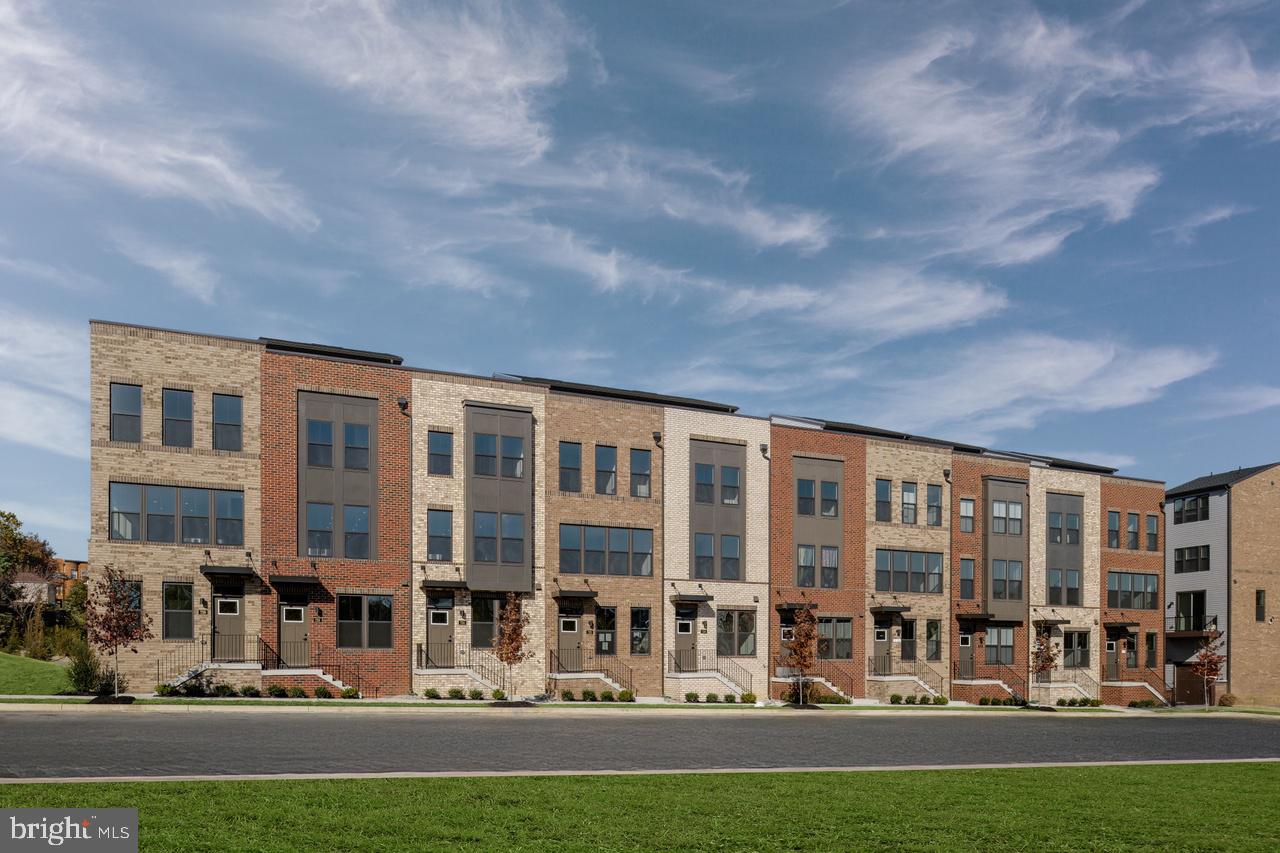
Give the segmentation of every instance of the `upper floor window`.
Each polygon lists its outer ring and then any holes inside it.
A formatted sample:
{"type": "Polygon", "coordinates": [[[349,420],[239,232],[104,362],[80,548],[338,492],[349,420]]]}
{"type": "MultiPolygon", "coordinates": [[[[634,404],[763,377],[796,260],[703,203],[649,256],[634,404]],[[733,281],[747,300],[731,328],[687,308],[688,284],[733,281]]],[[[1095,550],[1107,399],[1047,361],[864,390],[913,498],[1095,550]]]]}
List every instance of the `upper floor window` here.
{"type": "Polygon", "coordinates": [[[927,524],[931,526],[941,526],[942,522],[942,486],[931,484],[927,486],[927,524]]]}
{"type": "Polygon", "coordinates": [[[1117,511],[1108,511],[1108,531],[1107,546],[1111,548],[1120,548],[1120,513],[1117,511]]]}
{"type": "Polygon", "coordinates": [[[1173,501],[1174,515],[1174,523],[1179,524],[1207,520],[1210,516],[1209,495],[1204,495],[1176,499],[1173,501]]]}
{"type": "Polygon", "coordinates": [[[834,546],[821,546],[821,572],[820,583],[823,588],[839,588],[839,548],[834,546]]]}
{"type": "Polygon", "coordinates": [[[473,559],[478,562],[488,562],[493,563],[498,561],[497,534],[497,513],[476,511],[473,516],[473,559]]]}
{"type": "Polygon", "coordinates": [[[704,533],[695,533],[694,538],[695,564],[694,578],[715,578],[715,538],[712,534],[704,533]]]}
{"type": "Polygon", "coordinates": [[[452,476],[453,437],[452,433],[440,431],[428,431],[428,475],[452,476]]]}
{"type": "Polygon", "coordinates": [[[1204,545],[1176,548],[1174,552],[1174,573],[1182,573],[1205,571],[1210,571],[1210,545],[1204,545]]]}
{"type": "Polygon", "coordinates": [[[111,441],[141,442],[141,400],[142,386],[116,383],[110,383],[110,437],[111,441]]]}
{"type": "Polygon", "coordinates": [[[797,515],[813,516],[815,512],[815,494],[816,482],[811,479],[798,479],[796,488],[797,500],[797,515]]]}
{"type": "Polygon", "coordinates": [[[175,487],[150,486],[146,487],[146,541],[171,543],[175,541],[177,525],[177,514],[176,491],[175,487]]]}
{"type": "Polygon", "coordinates": [[[960,531],[964,533],[970,533],[974,532],[974,524],[975,500],[968,498],[962,498],[960,501],[960,531]]]}
{"type": "Polygon", "coordinates": [[[1131,550],[1136,550],[1140,547],[1139,542],[1139,513],[1128,513],[1127,518],[1127,528],[1126,547],[1131,550]]]}
{"type": "Polygon", "coordinates": [[[721,534],[721,541],[720,580],[741,580],[740,549],[740,539],[739,535],[721,534]]]}
{"type": "Polygon", "coordinates": [[[1048,512],[1048,538],[1049,544],[1062,544],[1064,539],[1063,532],[1063,514],[1060,512],[1048,512]]]}
{"type": "Polygon", "coordinates": [[[323,420],[307,420],[307,465],[315,467],[332,467],[332,461],[333,427],[332,422],[323,420]]]}
{"type": "Polygon", "coordinates": [[[735,506],[740,503],[740,468],[732,466],[721,466],[721,500],[723,504],[735,506]]]}
{"type": "Polygon", "coordinates": [[[975,594],[974,581],[974,560],[970,558],[962,558],[960,561],[960,599],[972,600],[975,594]]]}
{"type": "Polygon", "coordinates": [[[1008,517],[1007,534],[1013,536],[1021,536],[1023,528],[1023,504],[1018,501],[1008,501],[1007,506],[1008,517]]]}
{"type": "Polygon", "coordinates": [[[582,569],[582,526],[561,524],[559,535],[559,572],[564,573],[580,573],[582,569]]]}
{"type": "Polygon", "coordinates": [[[164,389],[162,397],[163,419],[162,429],[163,433],[162,439],[165,446],[184,447],[192,447],[192,422],[193,418],[192,391],[186,390],[164,389]]]}
{"type": "Polygon", "coordinates": [[[816,551],[815,546],[802,544],[797,546],[797,562],[796,585],[800,587],[814,587],[816,582],[816,551]]]}
{"type": "Polygon", "coordinates": [[[212,443],[213,449],[231,451],[242,451],[243,403],[241,396],[213,394],[212,400],[213,416],[213,428],[212,443]]]}
{"type": "Polygon", "coordinates": [[[509,563],[518,564],[524,562],[524,513],[501,513],[501,558],[503,563],[509,563]]]}
{"type": "Polygon", "coordinates": [[[992,595],[994,599],[1013,600],[1021,600],[1023,584],[1023,565],[1021,561],[992,560],[992,595]]]}
{"type": "Polygon", "coordinates": [[[901,518],[902,523],[907,524],[915,524],[917,516],[917,484],[904,482],[901,488],[902,495],[901,518]]]}
{"type": "Polygon", "coordinates": [[[243,492],[118,483],[109,485],[110,538],[114,540],[193,544],[209,544],[211,526],[218,545],[243,545],[243,492]]]}
{"type": "Polygon", "coordinates": [[[224,490],[215,490],[213,494],[214,500],[215,530],[215,545],[236,546],[243,545],[244,509],[244,492],[224,490]]]}
{"type": "Polygon", "coordinates": [[[1050,568],[1047,573],[1047,603],[1056,605],[1077,606],[1081,605],[1081,572],[1077,569],[1064,570],[1055,568],[1050,568]]]}
{"type": "Polygon", "coordinates": [[[617,482],[617,447],[595,445],[595,493],[602,495],[615,495],[617,482]]]}
{"type": "Polygon", "coordinates": [[[696,503],[714,503],[714,465],[701,463],[695,463],[695,479],[694,498],[696,503]]]}
{"type": "Polygon", "coordinates": [[[581,443],[560,441],[559,446],[559,490],[566,492],[581,492],[581,443]]]}
{"type": "Polygon", "coordinates": [[[1159,534],[1159,517],[1156,515],[1147,515],[1146,520],[1146,546],[1147,550],[1153,552],[1158,550],[1159,534]]]}
{"type": "Polygon", "coordinates": [[[501,476],[505,478],[518,479],[523,478],[524,454],[524,440],[522,436],[514,436],[502,435],[501,440],[501,449],[502,453],[501,466],[501,476]]]}
{"type": "Polygon", "coordinates": [[[498,438],[496,434],[476,433],[473,438],[474,446],[474,458],[473,465],[474,473],[479,476],[498,476],[497,452],[498,438]]]}
{"type": "Polygon", "coordinates": [[[821,481],[821,513],[823,517],[834,518],[838,516],[839,512],[839,483],[830,481],[821,481]]]}
{"type": "Polygon", "coordinates": [[[1111,608],[1130,609],[1158,609],[1158,575],[1152,574],[1121,572],[1108,572],[1107,606],[1111,608]]]}
{"type": "Polygon", "coordinates": [[[630,453],[630,493],[632,497],[647,498],[651,496],[651,450],[631,448],[630,453]]]}
{"type": "Polygon", "coordinates": [[[884,549],[876,549],[876,591],[941,593],[943,589],[942,566],[942,554],[931,552],[913,552],[884,549]]]}
{"type": "Polygon", "coordinates": [[[637,576],[653,576],[653,533],[651,529],[631,529],[631,574],[637,576]]]}
{"type": "Polygon", "coordinates": [[[367,559],[369,555],[369,506],[352,506],[343,506],[344,556],[349,559],[367,559]]]}
{"type": "Polygon", "coordinates": [[[1007,502],[1002,500],[994,500],[992,503],[992,533],[999,534],[1003,534],[1007,533],[1007,514],[1008,516],[1007,502]]]}
{"type": "Polygon", "coordinates": [[[875,484],[875,520],[881,522],[891,521],[891,481],[886,479],[876,479],[875,484]]]}
{"type": "Polygon", "coordinates": [[[1079,514],[1071,513],[1066,513],[1066,544],[1073,545],[1078,545],[1080,542],[1080,518],[1079,514]]]}
{"type": "Polygon", "coordinates": [[[432,561],[452,561],[452,510],[428,510],[428,553],[427,560],[432,561]]]}
{"type": "Polygon", "coordinates": [[[204,544],[210,542],[210,494],[208,490],[200,489],[182,488],[180,492],[181,525],[180,536],[183,544],[204,544]]]}
{"type": "Polygon", "coordinates": [[[630,531],[625,528],[609,528],[607,538],[608,549],[607,562],[607,570],[610,575],[628,575],[630,570],[629,549],[630,531]]]}
{"type": "Polygon", "coordinates": [[[333,505],[328,503],[307,503],[306,508],[307,534],[307,556],[317,556],[326,557],[333,556],[333,539],[334,517],[333,505]]]}
{"type": "Polygon", "coordinates": [[[344,468],[351,470],[369,470],[369,426],[365,424],[359,424],[345,423],[344,428],[344,468]]]}

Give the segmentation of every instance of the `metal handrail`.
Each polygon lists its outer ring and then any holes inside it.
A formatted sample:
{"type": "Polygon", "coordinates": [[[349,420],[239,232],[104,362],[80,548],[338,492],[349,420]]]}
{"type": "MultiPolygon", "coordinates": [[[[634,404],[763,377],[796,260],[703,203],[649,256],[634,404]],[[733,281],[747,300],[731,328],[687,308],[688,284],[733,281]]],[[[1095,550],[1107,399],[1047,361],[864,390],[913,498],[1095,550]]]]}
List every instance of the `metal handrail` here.
{"type": "Polygon", "coordinates": [[[602,672],[625,690],[634,690],[634,670],[614,655],[602,655],[593,653],[586,649],[553,650],[550,654],[552,671],[558,673],[602,672]]]}
{"type": "Polygon", "coordinates": [[[1195,614],[1193,615],[1179,615],[1165,619],[1167,632],[1211,632],[1217,630],[1218,615],[1195,614]]]}
{"type": "Polygon", "coordinates": [[[156,684],[167,683],[184,674],[183,682],[197,675],[203,664],[208,662],[207,647],[208,635],[201,635],[191,641],[174,645],[165,656],[156,660],[156,684]]]}
{"type": "Polygon", "coordinates": [[[451,642],[438,642],[434,643],[417,643],[417,669],[448,669],[455,668],[458,664],[458,654],[456,645],[451,642]]]}
{"type": "MultiPolygon", "coordinates": [[[[861,678],[852,665],[852,659],[815,658],[813,666],[806,670],[802,675],[806,680],[817,676],[830,683],[837,691],[850,698],[855,695],[855,686],[859,684],[861,678]]],[[[780,652],[775,657],[775,674],[777,678],[795,679],[794,667],[789,664],[788,652],[780,652]]]]}
{"type": "Polygon", "coordinates": [[[717,672],[744,692],[752,692],[752,674],[731,658],[691,649],[668,651],[668,673],[717,672]]]}
{"type": "Polygon", "coordinates": [[[940,695],[944,695],[946,677],[926,661],[893,659],[892,655],[880,655],[868,657],[868,675],[877,676],[908,675],[916,678],[929,689],[940,695]]]}
{"type": "Polygon", "coordinates": [[[1024,701],[1027,695],[1027,682],[1025,677],[1021,676],[1008,665],[1001,662],[996,662],[997,673],[1000,680],[1008,686],[1013,695],[1014,701],[1024,701]]]}
{"type": "Polygon", "coordinates": [[[469,648],[467,654],[466,665],[491,683],[497,685],[499,689],[507,690],[506,677],[506,666],[491,652],[485,649],[469,648]]]}

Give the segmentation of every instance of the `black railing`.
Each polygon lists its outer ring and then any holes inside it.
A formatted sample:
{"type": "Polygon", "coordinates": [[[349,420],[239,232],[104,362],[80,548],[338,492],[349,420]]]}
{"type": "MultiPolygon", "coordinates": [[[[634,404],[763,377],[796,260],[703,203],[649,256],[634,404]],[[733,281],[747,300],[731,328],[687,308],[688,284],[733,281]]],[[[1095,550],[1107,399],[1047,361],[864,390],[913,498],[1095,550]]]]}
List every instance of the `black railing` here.
{"type": "Polygon", "coordinates": [[[506,689],[506,668],[490,650],[447,643],[417,643],[415,655],[416,668],[421,670],[440,669],[470,669],[479,677],[501,689],[506,689]]]}
{"type": "Polygon", "coordinates": [[[433,643],[417,644],[417,669],[450,669],[458,667],[458,657],[455,644],[451,642],[437,642],[433,643]]]}
{"type": "MultiPolygon", "coordinates": [[[[860,685],[861,677],[854,669],[852,659],[828,659],[818,658],[804,674],[805,680],[820,678],[826,681],[838,692],[848,698],[852,698],[860,685]]],[[[790,665],[787,652],[782,652],[775,657],[775,677],[794,681],[799,674],[797,670],[790,665]]]]}
{"type": "Polygon", "coordinates": [[[1026,678],[1020,675],[1008,665],[997,661],[995,665],[998,679],[1008,687],[1015,701],[1021,701],[1027,696],[1027,683],[1026,678]]]}
{"type": "Polygon", "coordinates": [[[738,687],[741,692],[752,692],[752,675],[748,670],[732,658],[724,657],[712,653],[689,649],[668,651],[668,672],[675,673],[717,672],[727,680],[738,687]]]}
{"type": "Polygon", "coordinates": [[[957,679],[966,680],[975,678],[975,662],[972,658],[967,660],[960,660],[953,662],[952,673],[953,679],[957,679]]]}
{"type": "Polygon", "coordinates": [[[487,649],[469,648],[468,653],[468,659],[467,666],[480,676],[500,689],[507,690],[506,665],[501,662],[493,652],[487,649]]]}
{"type": "Polygon", "coordinates": [[[634,690],[634,672],[632,668],[618,659],[616,655],[601,655],[586,649],[562,649],[551,653],[551,669],[558,674],[567,674],[591,672],[600,672],[625,690],[634,690]]]}
{"type": "Polygon", "coordinates": [[[1217,630],[1217,615],[1192,614],[1190,615],[1179,615],[1166,619],[1166,631],[1172,633],[1177,632],[1200,633],[1207,633],[1217,630]]]}
{"type": "Polygon", "coordinates": [[[158,684],[167,683],[185,675],[184,679],[196,676],[208,661],[208,635],[203,635],[187,642],[170,644],[165,654],[156,660],[156,676],[154,681],[158,684]]]}
{"type": "Polygon", "coordinates": [[[229,634],[216,632],[210,635],[211,649],[211,662],[220,663],[247,663],[260,662],[257,656],[258,648],[258,635],[240,634],[229,634]]]}

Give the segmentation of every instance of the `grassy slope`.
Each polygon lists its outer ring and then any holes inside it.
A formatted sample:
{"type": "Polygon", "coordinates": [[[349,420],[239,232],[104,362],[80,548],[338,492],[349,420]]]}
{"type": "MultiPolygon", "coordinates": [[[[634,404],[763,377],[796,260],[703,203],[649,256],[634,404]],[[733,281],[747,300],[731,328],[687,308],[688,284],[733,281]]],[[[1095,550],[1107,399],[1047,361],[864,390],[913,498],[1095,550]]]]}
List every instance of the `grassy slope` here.
{"type": "Polygon", "coordinates": [[[963,850],[1280,850],[1280,827],[1273,818],[1280,805],[1280,764],[1239,764],[1006,770],[866,773],[174,783],[0,786],[0,807],[139,807],[143,850],[191,851],[324,849],[373,851],[423,849],[588,851],[709,850],[841,850],[877,848],[963,850]]]}
{"type": "Polygon", "coordinates": [[[69,689],[65,668],[59,664],[0,653],[0,694],[18,694],[51,695],[69,689]]]}

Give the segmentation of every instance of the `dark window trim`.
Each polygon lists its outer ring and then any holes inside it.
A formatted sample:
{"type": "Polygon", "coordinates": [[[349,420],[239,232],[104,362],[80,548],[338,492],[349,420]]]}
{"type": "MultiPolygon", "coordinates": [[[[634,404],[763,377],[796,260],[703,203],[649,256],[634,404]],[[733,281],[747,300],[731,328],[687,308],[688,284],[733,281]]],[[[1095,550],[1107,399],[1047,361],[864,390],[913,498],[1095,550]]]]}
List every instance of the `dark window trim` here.
{"type": "Polygon", "coordinates": [[[110,382],[109,387],[109,437],[111,441],[118,441],[130,443],[140,443],[142,439],[142,411],[143,407],[142,394],[143,386],[139,384],[110,382]],[[137,389],[138,404],[137,412],[118,410],[116,403],[116,388],[137,389]],[[117,418],[127,419],[133,425],[137,438],[127,438],[122,436],[123,428],[117,430],[117,418]]]}
{"type": "Polygon", "coordinates": [[[338,627],[335,637],[336,647],[345,649],[379,651],[393,650],[395,645],[395,620],[394,613],[395,603],[393,595],[367,594],[344,594],[336,595],[335,604],[335,621],[338,627]],[[359,621],[361,637],[359,646],[342,642],[342,624],[354,624],[357,620],[339,620],[342,599],[359,599],[361,603],[361,617],[359,621]],[[370,641],[370,625],[375,622],[369,618],[369,602],[373,599],[386,599],[390,613],[389,620],[377,620],[377,624],[385,624],[389,626],[388,640],[386,645],[373,645],[370,641]]]}
{"type": "Polygon", "coordinates": [[[176,545],[201,548],[220,547],[243,547],[244,541],[243,529],[244,513],[243,491],[231,489],[216,489],[158,484],[144,484],[125,481],[109,481],[107,485],[108,493],[108,539],[117,542],[135,542],[154,545],[176,545]],[[174,489],[174,537],[172,541],[152,541],[148,539],[147,522],[147,492],[149,488],[174,489]],[[116,511],[112,509],[111,490],[113,486],[132,486],[139,490],[138,513],[121,512],[125,516],[136,515],[135,526],[138,534],[134,539],[115,536],[116,526],[115,521],[116,511]],[[181,496],[184,490],[207,492],[208,516],[183,516],[181,496]],[[182,522],[184,518],[205,518],[209,523],[209,542],[182,542],[182,522]],[[219,516],[217,504],[219,494],[239,495],[240,499],[240,516],[219,516]],[[221,521],[240,521],[239,535],[234,541],[218,542],[221,521]]]}
{"type": "Polygon", "coordinates": [[[218,393],[214,392],[212,396],[211,404],[212,408],[212,428],[211,445],[213,449],[231,452],[239,452],[243,450],[243,395],[218,393]],[[218,421],[218,398],[239,400],[240,404],[240,418],[236,421],[218,421]],[[234,446],[220,446],[219,438],[220,432],[219,427],[235,427],[235,437],[234,446]]]}
{"type": "Polygon", "coordinates": [[[443,430],[432,430],[428,429],[428,476],[453,477],[453,469],[454,433],[443,430]],[[444,436],[448,438],[449,450],[447,454],[437,450],[433,451],[431,447],[433,436],[444,436]]]}
{"type": "Polygon", "coordinates": [[[194,417],[195,413],[194,400],[194,392],[188,389],[162,388],[162,446],[191,448],[194,444],[194,417]],[[185,394],[190,407],[191,415],[185,418],[171,417],[165,409],[165,402],[170,394],[178,395],[185,394]],[[171,442],[170,427],[171,422],[176,426],[182,424],[186,425],[187,434],[185,443],[180,441],[181,436],[174,436],[171,442]]]}

